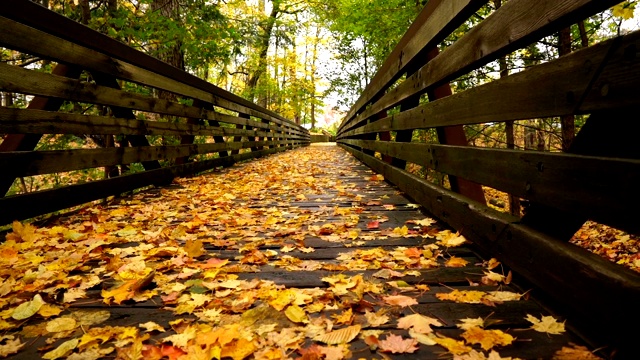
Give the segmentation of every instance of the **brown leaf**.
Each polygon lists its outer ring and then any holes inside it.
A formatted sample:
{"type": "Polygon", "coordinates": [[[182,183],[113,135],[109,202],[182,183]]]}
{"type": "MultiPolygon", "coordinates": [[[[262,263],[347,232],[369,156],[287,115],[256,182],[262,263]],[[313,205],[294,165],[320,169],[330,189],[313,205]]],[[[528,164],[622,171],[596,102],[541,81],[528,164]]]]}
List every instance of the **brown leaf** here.
{"type": "Polygon", "coordinates": [[[331,345],[335,345],[339,344],[348,343],[354,339],[357,336],[361,329],[361,325],[353,325],[346,328],[341,329],[320,335],[314,338],[314,340],[325,343],[331,345]]]}

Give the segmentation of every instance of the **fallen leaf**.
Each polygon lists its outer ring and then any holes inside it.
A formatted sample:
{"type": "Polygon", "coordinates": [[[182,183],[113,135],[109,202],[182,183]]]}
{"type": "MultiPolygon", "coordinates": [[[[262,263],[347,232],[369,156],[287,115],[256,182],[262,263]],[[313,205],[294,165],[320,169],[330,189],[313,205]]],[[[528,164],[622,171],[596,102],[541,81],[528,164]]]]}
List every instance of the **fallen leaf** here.
{"type": "Polygon", "coordinates": [[[13,311],[11,317],[16,320],[23,320],[28,318],[36,314],[45,303],[40,294],[36,294],[31,301],[28,301],[17,306],[13,311]]]}
{"type": "Polygon", "coordinates": [[[572,347],[564,346],[553,354],[553,360],[602,360],[602,358],[597,356],[590,351],[586,347],[573,344],[572,343],[572,347]]]}
{"type": "Polygon", "coordinates": [[[357,336],[361,329],[361,325],[353,325],[346,328],[341,329],[326,333],[318,336],[313,339],[330,345],[334,345],[348,343],[354,339],[357,336]]]}
{"type": "Polygon", "coordinates": [[[383,340],[379,340],[379,346],[380,350],[384,352],[399,353],[412,353],[418,350],[417,342],[414,338],[404,339],[400,335],[390,334],[383,340]]]}
{"type": "Polygon", "coordinates": [[[414,305],[418,304],[418,303],[415,298],[410,297],[402,295],[390,295],[392,296],[387,296],[383,297],[384,302],[390,305],[395,305],[403,307],[414,305]]]}
{"type": "Polygon", "coordinates": [[[416,333],[428,334],[432,332],[431,325],[436,326],[444,326],[436,319],[419,314],[412,314],[401,318],[398,321],[398,328],[403,329],[413,329],[416,333]]]}
{"type": "Polygon", "coordinates": [[[21,342],[20,338],[16,338],[12,335],[4,335],[0,337],[0,352],[0,357],[6,357],[9,355],[17,353],[25,344],[21,342]]]}
{"type": "Polygon", "coordinates": [[[539,319],[529,314],[527,314],[526,320],[532,323],[533,325],[531,328],[537,331],[552,334],[560,334],[565,332],[564,322],[560,323],[554,317],[550,316],[543,316],[539,319]]]}
{"type": "Polygon", "coordinates": [[[80,340],[76,338],[67,341],[58,346],[57,348],[44,354],[42,358],[44,359],[51,360],[60,358],[65,357],[72,351],[76,348],[80,340]]]}
{"type": "Polygon", "coordinates": [[[489,350],[496,346],[504,346],[509,345],[513,342],[514,338],[510,335],[499,330],[489,330],[483,329],[479,327],[471,327],[464,332],[461,336],[470,344],[479,344],[485,350],[489,350]]]}

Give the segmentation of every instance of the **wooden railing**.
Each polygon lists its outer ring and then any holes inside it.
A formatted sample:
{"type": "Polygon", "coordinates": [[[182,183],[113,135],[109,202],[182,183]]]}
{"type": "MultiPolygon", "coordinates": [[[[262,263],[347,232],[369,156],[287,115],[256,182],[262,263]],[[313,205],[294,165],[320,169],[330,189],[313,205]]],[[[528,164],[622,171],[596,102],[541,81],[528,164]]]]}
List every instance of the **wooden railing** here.
{"type": "Polygon", "coordinates": [[[338,131],[337,142],[435,215],[463,233],[484,253],[496,257],[537,288],[532,294],[554,300],[569,316],[569,321],[599,345],[617,344],[621,352],[634,346],[634,336],[627,331],[625,324],[639,321],[640,278],[638,274],[568,242],[574,233],[589,219],[635,233],[640,231],[637,208],[640,201],[640,148],[636,139],[640,81],[640,32],[633,32],[453,95],[448,83],[506,55],[617,4],[618,0],[510,0],[439,54],[438,45],[488,1],[452,1],[431,0],[347,114],[338,131]],[[463,125],[563,116],[573,114],[590,115],[568,152],[560,153],[469,147],[465,136],[463,125]],[[531,204],[522,218],[487,207],[481,184],[528,200],[531,204]],[[438,186],[405,170],[407,161],[448,175],[449,187],[438,186]],[[415,129],[436,129],[438,144],[411,142],[415,129]],[[420,97],[427,93],[429,102],[420,105],[420,97]]]}
{"type": "Polygon", "coordinates": [[[57,188],[0,198],[0,224],[44,214],[149,185],[168,184],[177,176],[191,174],[308,144],[311,139],[307,130],[270,111],[42,7],[27,0],[3,0],[0,4],[0,46],[39,57],[57,64],[51,74],[0,62],[0,91],[34,96],[26,109],[0,107],[0,134],[7,134],[0,145],[0,194],[5,195],[16,178],[98,167],[106,167],[107,178],[57,188]],[[100,135],[106,147],[85,149],[34,151],[43,134],[100,135]],[[92,104],[108,109],[110,114],[89,115],[57,111],[64,102],[87,105],[92,104]],[[115,166],[120,165],[124,167],[134,163],[142,163],[144,171],[121,176],[115,166]],[[164,96],[156,97],[124,90],[122,84],[134,84],[156,94],[162,92],[164,96]],[[151,146],[147,135],[173,138],[174,145],[151,146]],[[213,153],[219,156],[194,162],[190,156],[213,153]],[[120,146],[114,146],[114,136],[118,136],[120,146]],[[199,143],[193,143],[197,135],[199,143]]]}

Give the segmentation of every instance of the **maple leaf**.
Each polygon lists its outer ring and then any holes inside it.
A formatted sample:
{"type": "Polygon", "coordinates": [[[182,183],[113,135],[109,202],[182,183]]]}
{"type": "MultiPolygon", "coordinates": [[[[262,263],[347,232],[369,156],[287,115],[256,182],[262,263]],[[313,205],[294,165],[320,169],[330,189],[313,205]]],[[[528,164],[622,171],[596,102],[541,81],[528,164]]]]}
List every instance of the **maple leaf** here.
{"type": "Polygon", "coordinates": [[[380,222],[378,221],[371,221],[367,223],[367,229],[378,229],[380,224],[380,222]]]}
{"type": "Polygon", "coordinates": [[[348,348],[344,345],[339,345],[335,346],[321,346],[320,349],[321,354],[324,355],[324,360],[341,360],[350,354],[348,348]]]}
{"type": "Polygon", "coordinates": [[[460,341],[437,334],[437,336],[432,336],[431,339],[438,344],[446,348],[451,354],[455,355],[459,355],[467,353],[473,349],[470,347],[465,345],[463,341],[460,341]]]}
{"type": "Polygon", "coordinates": [[[26,344],[21,342],[20,338],[16,338],[12,335],[4,335],[0,337],[0,357],[6,357],[17,352],[26,344]]]}
{"type": "Polygon", "coordinates": [[[334,314],[332,317],[338,325],[339,324],[349,324],[352,322],[353,318],[353,310],[350,308],[345,311],[339,314],[334,314]]]}
{"type": "Polygon", "coordinates": [[[537,331],[552,334],[560,334],[565,332],[564,322],[560,323],[552,316],[543,316],[539,319],[529,314],[527,314],[526,320],[532,323],[533,325],[531,328],[537,331]]]}
{"type": "Polygon", "coordinates": [[[314,340],[325,343],[331,345],[335,345],[339,344],[348,343],[354,339],[357,336],[361,329],[361,325],[353,325],[346,328],[341,329],[332,331],[315,337],[314,340]]]}
{"type": "Polygon", "coordinates": [[[483,319],[479,317],[474,319],[468,318],[458,320],[463,323],[459,324],[456,324],[457,327],[464,330],[467,330],[474,327],[480,327],[480,328],[484,327],[484,319],[483,319]]]}
{"type": "Polygon", "coordinates": [[[188,256],[192,258],[196,258],[206,253],[206,250],[204,249],[203,242],[200,240],[187,240],[184,249],[188,256]]]}
{"type": "Polygon", "coordinates": [[[388,269],[382,269],[371,275],[374,277],[385,279],[389,279],[395,277],[402,277],[405,275],[404,274],[397,271],[392,270],[388,269]]]}
{"type": "Polygon", "coordinates": [[[511,335],[505,333],[500,330],[486,330],[479,327],[471,327],[464,332],[461,336],[470,344],[479,344],[485,350],[489,350],[495,346],[504,346],[508,345],[512,343],[514,339],[511,335]]]}
{"type": "Polygon", "coordinates": [[[390,320],[389,316],[382,314],[380,310],[379,311],[375,313],[370,311],[366,311],[364,315],[370,327],[377,327],[384,324],[388,323],[390,320]]]}
{"type": "Polygon", "coordinates": [[[398,322],[398,328],[403,329],[408,329],[412,328],[415,332],[424,334],[428,334],[432,332],[431,325],[438,326],[443,326],[438,320],[419,314],[411,314],[399,319],[398,322]]]}
{"type": "Polygon", "coordinates": [[[590,351],[586,347],[573,344],[571,343],[572,347],[564,346],[553,354],[553,360],[602,360],[602,358],[597,356],[590,351]]]}
{"type": "Polygon", "coordinates": [[[459,232],[453,233],[447,229],[443,231],[439,232],[436,238],[438,239],[437,244],[439,244],[448,247],[455,247],[459,246],[463,244],[467,241],[466,238],[458,233],[459,232]]]}
{"type": "Polygon", "coordinates": [[[387,296],[383,297],[384,302],[390,305],[395,305],[403,307],[419,304],[418,303],[414,298],[402,295],[390,295],[392,296],[387,296]]]}
{"type": "Polygon", "coordinates": [[[432,225],[436,223],[436,222],[434,219],[430,218],[425,218],[421,220],[408,220],[407,223],[415,224],[420,226],[424,226],[427,227],[432,225]]]}
{"type": "Polygon", "coordinates": [[[517,301],[521,299],[523,295],[523,294],[516,293],[507,291],[491,291],[487,293],[487,294],[484,298],[487,300],[494,302],[515,301],[517,301]]]}
{"type": "Polygon", "coordinates": [[[234,360],[241,360],[252,354],[257,348],[256,344],[252,341],[244,338],[240,338],[224,346],[221,351],[220,358],[230,357],[234,360]]]}
{"type": "Polygon", "coordinates": [[[163,327],[156,323],[151,321],[148,322],[139,324],[138,326],[148,332],[154,331],[165,332],[165,330],[163,327]]]}
{"type": "Polygon", "coordinates": [[[381,351],[385,352],[398,353],[412,353],[418,350],[417,342],[414,338],[404,339],[400,335],[390,334],[383,340],[379,340],[378,344],[381,351]]]}
{"type": "Polygon", "coordinates": [[[464,267],[469,263],[468,261],[458,257],[452,256],[445,264],[446,267],[464,267]]]}

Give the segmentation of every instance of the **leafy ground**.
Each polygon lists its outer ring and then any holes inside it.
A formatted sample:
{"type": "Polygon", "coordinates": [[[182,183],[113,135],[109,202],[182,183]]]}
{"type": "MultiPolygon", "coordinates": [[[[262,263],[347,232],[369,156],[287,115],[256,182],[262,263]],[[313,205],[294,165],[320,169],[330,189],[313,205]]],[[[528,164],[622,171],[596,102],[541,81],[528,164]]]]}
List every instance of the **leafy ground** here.
{"type": "Polygon", "coordinates": [[[225,169],[220,173],[178,180],[170,187],[145,191],[107,205],[91,207],[39,227],[16,222],[0,248],[0,357],[66,359],[272,359],[415,358],[426,359],[597,358],[565,329],[563,319],[552,316],[529,298],[529,293],[512,286],[510,273],[494,259],[481,260],[465,246],[465,239],[427,217],[384,183],[338,147],[308,147],[225,169]]]}
{"type": "MultiPolygon", "coordinates": [[[[576,233],[570,241],[574,244],[578,245],[611,261],[640,273],[640,239],[638,236],[616,229],[609,226],[591,221],[587,221],[576,233]]],[[[499,211],[508,211],[508,194],[490,188],[484,187],[485,195],[490,203],[491,207],[499,211]]]]}

